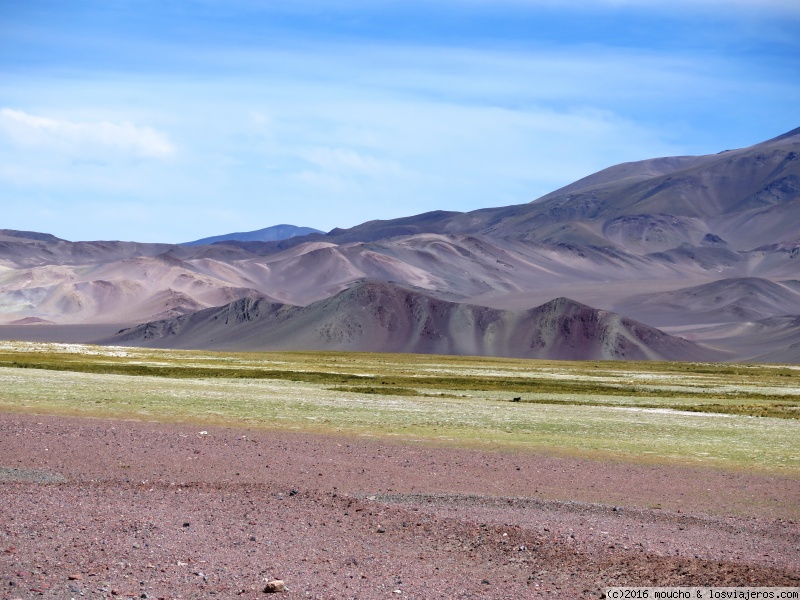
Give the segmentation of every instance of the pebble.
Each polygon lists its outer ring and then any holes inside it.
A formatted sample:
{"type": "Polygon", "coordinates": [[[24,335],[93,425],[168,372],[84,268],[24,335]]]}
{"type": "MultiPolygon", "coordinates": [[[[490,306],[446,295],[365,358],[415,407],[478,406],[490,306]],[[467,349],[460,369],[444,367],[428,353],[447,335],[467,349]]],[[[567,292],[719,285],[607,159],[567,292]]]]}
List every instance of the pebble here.
{"type": "Polygon", "coordinates": [[[286,590],[284,581],[275,579],[267,582],[264,589],[264,593],[278,593],[283,592],[286,590]]]}

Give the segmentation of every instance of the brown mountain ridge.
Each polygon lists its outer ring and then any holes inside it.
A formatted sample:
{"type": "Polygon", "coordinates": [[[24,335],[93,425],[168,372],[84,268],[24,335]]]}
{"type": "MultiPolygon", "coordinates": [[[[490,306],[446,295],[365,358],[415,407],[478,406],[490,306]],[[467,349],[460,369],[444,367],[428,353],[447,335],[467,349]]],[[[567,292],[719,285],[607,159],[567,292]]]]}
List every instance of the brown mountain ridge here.
{"type": "Polygon", "coordinates": [[[565,298],[557,298],[543,305],[525,311],[507,311],[469,304],[449,302],[395,284],[383,282],[361,282],[329,298],[301,307],[276,303],[263,299],[241,299],[222,307],[204,310],[188,315],[142,324],[104,341],[109,344],[192,349],[197,348],[228,350],[328,350],[401,352],[533,358],[612,360],[714,360],[725,355],[608,311],[601,311],[565,298]]]}

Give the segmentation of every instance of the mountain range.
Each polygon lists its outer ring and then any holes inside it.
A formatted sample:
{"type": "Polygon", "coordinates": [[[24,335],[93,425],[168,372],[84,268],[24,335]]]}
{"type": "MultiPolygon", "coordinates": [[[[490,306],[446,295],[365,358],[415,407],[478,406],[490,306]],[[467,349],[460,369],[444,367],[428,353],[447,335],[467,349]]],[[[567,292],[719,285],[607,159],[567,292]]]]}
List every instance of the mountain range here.
{"type": "MultiPolygon", "coordinates": [[[[523,311],[511,311],[446,301],[386,282],[361,282],[333,296],[302,307],[246,297],[222,307],[208,309],[175,318],[146,323],[120,332],[106,342],[112,343],[174,348],[209,348],[240,350],[299,350],[311,348],[325,350],[400,352],[542,358],[612,360],[697,360],[709,358],[713,354],[690,341],[670,335],[638,322],[563,298],[557,298],[541,306],[523,311]]],[[[720,351],[716,358],[726,356],[720,351]]]]}
{"type": "Polygon", "coordinates": [[[320,234],[324,232],[319,230],[307,227],[302,227],[286,224],[282,224],[260,229],[255,231],[243,232],[237,232],[209,237],[183,243],[182,245],[189,246],[205,245],[219,242],[232,241],[275,241],[287,239],[293,237],[312,234],[316,233],[320,234]]]}
{"type": "Polygon", "coordinates": [[[367,222],[352,228],[258,240],[232,234],[181,245],[109,241],[69,242],[48,234],[0,230],[0,325],[0,335],[24,336],[24,330],[105,324],[126,330],[107,343],[234,349],[311,348],[429,352],[563,358],[639,358],[800,362],[800,128],[752,147],[705,156],[658,158],[610,167],[526,204],[461,213],[437,211],[399,219],[367,222]],[[557,337],[544,335],[550,326],[557,337]]]}

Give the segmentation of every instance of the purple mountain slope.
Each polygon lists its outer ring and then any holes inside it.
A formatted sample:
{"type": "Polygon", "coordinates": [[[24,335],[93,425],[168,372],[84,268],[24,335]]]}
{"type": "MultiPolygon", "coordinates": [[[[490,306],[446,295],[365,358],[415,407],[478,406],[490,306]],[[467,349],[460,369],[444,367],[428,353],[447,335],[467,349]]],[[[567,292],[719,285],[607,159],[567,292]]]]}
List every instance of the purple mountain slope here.
{"type": "Polygon", "coordinates": [[[427,353],[559,359],[702,360],[720,359],[725,355],[635,321],[563,298],[523,311],[506,311],[468,304],[447,302],[410,289],[382,282],[362,282],[333,296],[304,307],[247,299],[188,315],[144,324],[121,332],[105,342],[110,344],[178,348],[202,348],[236,350],[334,350],[427,353]]]}

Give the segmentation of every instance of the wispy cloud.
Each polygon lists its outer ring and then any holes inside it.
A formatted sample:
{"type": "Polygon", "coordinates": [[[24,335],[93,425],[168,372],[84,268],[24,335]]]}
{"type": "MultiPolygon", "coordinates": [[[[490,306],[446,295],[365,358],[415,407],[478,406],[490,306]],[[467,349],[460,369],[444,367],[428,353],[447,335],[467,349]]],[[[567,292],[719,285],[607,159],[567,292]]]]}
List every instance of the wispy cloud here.
{"type": "Polygon", "coordinates": [[[144,239],[141,232],[123,233],[137,218],[150,238],[177,241],[284,222],[327,229],[436,209],[461,210],[526,202],[611,164],[663,155],[707,153],[754,143],[792,128],[800,100],[794,15],[800,15],[796,0],[345,0],[325,4],[315,0],[199,0],[182,3],[88,1],[77,7],[51,3],[45,13],[20,9],[17,17],[0,24],[0,45],[15,50],[0,54],[0,152],[0,183],[6,226],[37,230],[29,205],[47,208],[62,237],[92,236],[66,230],[87,226],[79,208],[90,202],[149,207],[150,211],[100,212],[93,226],[105,235],[144,239]]]}
{"type": "Polygon", "coordinates": [[[111,149],[149,158],[164,158],[175,154],[175,148],[165,134],[147,126],[139,126],[129,122],[114,123],[105,121],[89,122],[78,122],[35,115],[9,108],[2,108],[0,112],[0,130],[15,143],[25,146],[42,146],[66,150],[79,156],[85,153],[92,155],[105,152],[111,149]]]}
{"type": "Polygon", "coordinates": [[[337,148],[319,147],[309,151],[307,155],[308,161],[325,171],[342,174],[352,174],[373,177],[382,177],[402,174],[403,169],[396,162],[379,158],[348,148],[337,148]]]}

